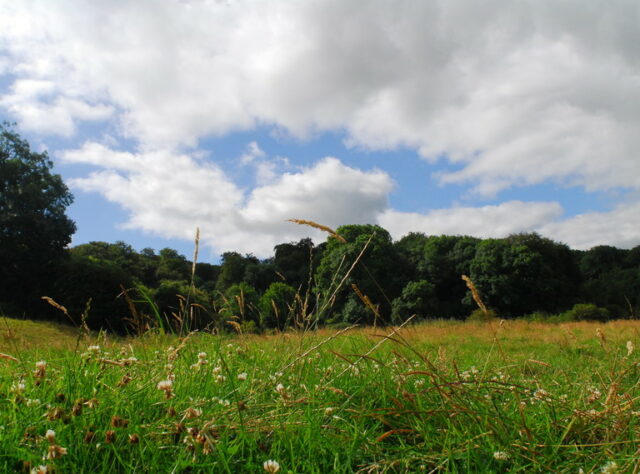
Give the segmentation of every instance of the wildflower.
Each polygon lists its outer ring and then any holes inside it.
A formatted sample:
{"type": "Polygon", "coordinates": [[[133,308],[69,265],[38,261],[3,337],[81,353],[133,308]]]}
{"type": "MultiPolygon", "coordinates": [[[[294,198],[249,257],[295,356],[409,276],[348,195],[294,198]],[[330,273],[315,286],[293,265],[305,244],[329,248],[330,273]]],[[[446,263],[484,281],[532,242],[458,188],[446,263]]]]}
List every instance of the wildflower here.
{"type": "Polygon", "coordinates": [[[95,438],[95,434],[94,432],[89,430],[89,431],[86,432],[83,438],[84,443],[88,444],[93,442],[95,438]]]}
{"type": "Polygon", "coordinates": [[[43,360],[36,362],[35,366],[36,368],[34,374],[37,378],[41,378],[45,377],[46,373],[47,362],[43,360]]]}
{"type": "Polygon", "coordinates": [[[610,461],[601,468],[600,472],[608,474],[614,473],[618,471],[618,466],[616,462],[612,461],[610,461]]]}
{"type": "Polygon", "coordinates": [[[132,356],[133,357],[126,358],[121,361],[125,366],[129,366],[133,364],[139,360],[136,357],[132,356]]]}
{"type": "Polygon", "coordinates": [[[202,412],[202,410],[190,407],[185,410],[183,418],[188,419],[192,419],[201,416],[202,412]]]}
{"type": "Polygon", "coordinates": [[[105,434],[105,442],[106,444],[110,444],[114,442],[116,437],[116,432],[113,430],[107,430],[105,434]]]}
{"type": "Polygon", "coordinates": [[[92,345],[87,348],[87,351],[92,354],[98,354],[100,351],[100,346],[98,345],[92,345]]]}
{"type": "Polygon", "coordinates": [[[49,429],[49,430],[46,431],[45,437],[50,444],[54,444],[56,435],[54,430],[49,429]]]}
{"type": "Polygon", "coordinates": [[[238,380],[243,381],[245,381],[246,380],[248,375],[246,374],[248,373],[244,372],[237,375],[238,380]]]}
{"type": "Polygon", "coordinates": [[[127,420],[116,415],[114,415],[111,419],[111,425],[116,428],[121,427],[127,427],[129,423],[129,420],[127,420]]]}
{"type": "Polygon", "coordinates": [[[201,366],[208,364],[208,362],[206,358],[207,356],[206,352],[200,352],[198,355],[198,360],[195,364],[191,365],[191,369],[198,370],[199,370],[201,366]]]}
{"type": "Polygon", "coordinates": [[[138,435],[134,433],[135,434],[129,434],[128,439],[129,437],[129,443],[132,444],[138,444],[139,442],[139,437],[138,435]]]}
{"type": "Polygon", "coordinates": [[[537,389],[533,394],[534,398],[539,400],[548,401],[549,399],[549,393],[543,389],[537,389]]]}
{"type": "Polygon", "coordinates": [[[93,398],[83,403],[90,409],[96,408],[99,403],[98,399],[97,398],[93,398]]]}
{"type": "Polygon", "coordinates": [[[275,474],[276,473],[280,470],[280,466],[278,462],[273,460],[268,460],[263,463],[263,467],[266,472],[271,474],[275,474]]]}
{"type": "Polygon", "coordinates": [[[499,461],[507,461],[509,458],[509,454],[505,452],[501,451],[497,451],[493,453],[494,460],[495,459],[499,461]]]}
{"type": "Polygon", "coordinates": [[[333,414],[335,410],[335,408],[333,407],[326,407],[324,411],[325,415],[329,416],[333,414]]]}
{"type": "Polygon", "coordinates": [[[32,474],[46,474],[50,471],[48,471],[48,467],[45,465],[39,465],[39,466],[32,468],[30,472],[32,474]]]}
{"type": "Polygon", "coordinates": [[[55,444],[49,445],[47,459],[50,460],[55,459],[67,454],[67,448],[65,448],[55,444]]]}
{"type": "Polygon", "coordinates": [[[157,385],[157,389],[165,392],[165,397],[168,399],[172,397],[173,395],[172,389],[173,384],[172,380],[163,380],[165,381],[160,381],[157,385]]]}
{"type": "Polygon", "coordinates": [[[631,356],[634,350],[634,345],[632,341],[627,341],[626,345],[627,351],[627,357],[631,356]]]}
{"type": "Polygon", "coordinates": [[[589,395],[586,402],[591,403],[592,403],[600,398],[602,394],[597,388],[591,387],[588,389],[589,395]]]}

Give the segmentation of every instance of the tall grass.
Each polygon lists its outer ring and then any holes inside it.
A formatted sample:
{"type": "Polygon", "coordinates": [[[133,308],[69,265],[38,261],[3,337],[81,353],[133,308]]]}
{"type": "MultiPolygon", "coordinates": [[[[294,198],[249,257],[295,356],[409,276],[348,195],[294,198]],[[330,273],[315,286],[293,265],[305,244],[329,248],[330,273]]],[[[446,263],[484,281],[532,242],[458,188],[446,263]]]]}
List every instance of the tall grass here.
{"type": "MultiPolygon", "coordinates": [[[[557,472],[600,472],[604,467],[630,473],[637,469],[640,422],[637,345],[639,326],[634,322],[559,324],[508,322],[502,325],[440,322],[383,330],[349,328],[339,332],[285,333],[269,336],[215,336],[194,333],[184,337],[149,333],[139,338],[112,339],[107,335],[83,342],[80,352],[49,346],[48,335],[35,346],[18,322],[12,321],[11,334],[0,342],[0,352],[20,360],[0,359],[0,427],[0,471],[46,466],[59,472],[177,471],[204,472],[260,472],[266,460],[276,461],[283,472],[557,472]],[[48,459],[52,443],[46,438],[47,430],[55,431],[55,445],[66,449],[66,453],[48,459]]],[[[35,326],[49,332],[48,324],[35,326]]]]}

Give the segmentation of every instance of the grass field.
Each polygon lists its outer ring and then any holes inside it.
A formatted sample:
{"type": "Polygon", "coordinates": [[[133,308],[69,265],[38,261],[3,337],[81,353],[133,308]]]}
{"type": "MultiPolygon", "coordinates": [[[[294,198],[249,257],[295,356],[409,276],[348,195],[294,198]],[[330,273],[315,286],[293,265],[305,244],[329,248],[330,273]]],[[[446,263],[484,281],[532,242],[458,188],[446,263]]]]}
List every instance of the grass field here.
{"type": "Polygon", "coordinates": [[[183,338],[150,334],[139,338],[115,338],[102,334],[89,338],[72,328],[0,318],[0,471],[37,472],[293,472],[638,472],[638,450],[640,446],[640,400],[639,379],[640,323],[629,321],[548,325],[515,321],[476,324],[438,321],[402,328],[333,330],[265,336],[216,336],[196,333],[183,338]]]}

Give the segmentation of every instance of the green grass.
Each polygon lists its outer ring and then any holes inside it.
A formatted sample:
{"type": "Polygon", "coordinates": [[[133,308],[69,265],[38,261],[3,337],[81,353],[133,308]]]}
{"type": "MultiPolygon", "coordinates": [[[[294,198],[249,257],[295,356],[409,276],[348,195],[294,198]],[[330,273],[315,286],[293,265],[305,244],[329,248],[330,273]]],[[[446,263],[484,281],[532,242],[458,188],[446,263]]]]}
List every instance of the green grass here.
{"type": "Polygon", "coordinates": [[[0,324],[0,351],[19,360],[0,359],[0,471],[27,470],[43,465],[57,472],[262,472],[265,460],[277,460],[281,472],[579,472],[599,472],[616,464],[619,472],[634,472],[640,443],[639,356],[634,352],[628,355],[627,340],[640,347],[638,322],[544,324],[520,322],[474,324],[437,321],[401,329],[353,330],[339,334],[334,331],[239,337],[193,334],[185,338],[151,334],[138,338],[113,339],[103,334],[88,340],[72,329],[45,324],[1,319],[0,324]],[[59,445],[67,453],[48,460],[46,456],[59,445]],[[172,379],[170,391],[159,390],[157,383],[172,379]],[[36,374],[36,362],[46,360],[46,369],[36,374]],[[55,441],[46,439],[47,430],[55,431],[55,441]]]}

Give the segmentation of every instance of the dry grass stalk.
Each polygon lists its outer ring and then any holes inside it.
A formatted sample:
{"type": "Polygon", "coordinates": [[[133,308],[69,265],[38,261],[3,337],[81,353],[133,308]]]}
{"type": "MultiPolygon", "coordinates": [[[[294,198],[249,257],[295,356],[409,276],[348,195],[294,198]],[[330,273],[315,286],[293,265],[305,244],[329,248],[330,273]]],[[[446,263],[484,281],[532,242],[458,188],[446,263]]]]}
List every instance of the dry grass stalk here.
{"type": "Polygon", "coordinates": [[[378,309],[371,301],[368,296],[362,293],[356,283],[351,284],[353,290],[357,295],[360,299],[364,305],[372,311],[374,315],[374,329],[377,325],[377,322],[380,316],[378,309]]]}
{"type": "Polygon", "coordinates": [[[234,329],[238,334],[242,334],[242,329],[240,324],[235,321],[227,320],[229,321],[226,321],[227,324],[234,328],[234,329]]]}
{"type": "Polygon", "coordinates": [[[74,325],[76,325],[75,321],[73,319],[68,312],[68,311],[65,307],[61,305],[51,298],[47,296],[42,296],[41,299],[48,303],[50,305],[64,313],[74,325]]]}
{"type": "Polygon", "coordinates": [[[199,250],[200,230],[197,226],[195,240],[194,245],[195,243],[193,258],[191,276],[191,286],[193,289],[194,285],[194,281],[198,256],[199,250]]]}
{"type": "Polygon", "coordinates": [[[346,240],[332,229],[326,226],[317,223],[312,221],[299,219],[288,219],[288,221],[300,225],[304,225],[312,227],[323,231],[328,233],[332,237],[338,240],[343,243],[346,243],[346,240]]]}
{"type": "Polygon", "coordinates": [[[307,356],[312,352],[320,347],[325,344],[343,334],[357,327],[357,325],[352,325],[342,329],[333,334],[319,343],[315,345],[300,355],[294,360],[289,364],[279,371],[283,373],[290,368],[296,364],[299,360],[303,359],[307,356]]]}
{"type": "Polygon", "coordinates": [[[596,330],[596,335],[602,348],[604,349],[606,346],[606,342],[607,344],[606,338],[604,334],[599,327],[596,330]]]}
{"type": "Polygon", "coordinates": [[[5,359],[10,360],[15,362],[19,362],[20,361],[16,358],[7,354],[1,353],[0,352],[0,357],[1,359],[5,359]]]}
{"type": "Polygon", "coordinates": [[[367,358],[367,356],[379,348],[382,344],[388,340],[393,340],[392,337],[398,333],[400,329],[401,329],[414,319],[416,315],[414,314],[408,318],[399,326],[393,329],[389,334],[385,336],[372,347],[364,354],[360,355],[359,358],[354,361],[351,366],[347,366],[346,368],[331,379],[328,383],[329,384],[335,380],[340,377],[354,366],[356,366],[358,363],[367,358]]]}
{"type": "Polygon", "coordinates": [[[466,275],[462,275],[461,277],[465,282],[467,286],[472,293],[473,298],[477,305],[483,312],[486,317],[488,317],[488,310],[483,302],[477,289],[471,279],[466,275]]]}
{"type": "MultiPolygon", "coordinates": [[[[321,313],[330,305],[335,301],[336,294],[343,285],[361,259],[372,240],[375,234],[372,234],[367,241],[354,261],[339,283],[336,287],[331,295],[320,310],[319,314],[321,313]]],[[[340,265],[342,265],[342,261],[340,265]]],[[[344,255],[343,258],[344,261],[344,255]]],[[[332,283],[333,286],[333,280],[332,283]]]]}
{"type": "Polygon", "coordinates": [[[135,305],[129,296],[127,289],[125,289],[123,285],[120,285],[121,290],[126,302],[132,318],[124,318],[125,322],[127,320],[137,335],[142,335],[149,329],[148,318],[147,316],[140,313],[135,306],[135,305]]]}

